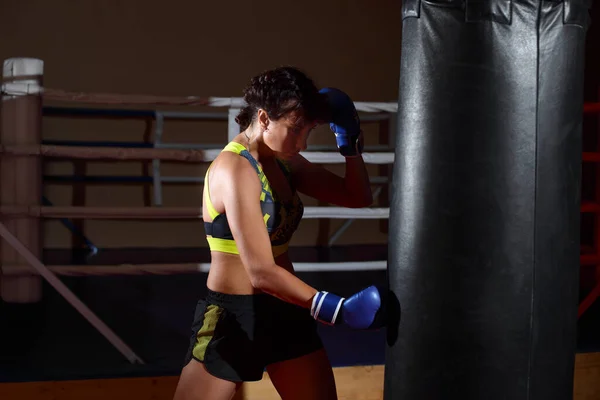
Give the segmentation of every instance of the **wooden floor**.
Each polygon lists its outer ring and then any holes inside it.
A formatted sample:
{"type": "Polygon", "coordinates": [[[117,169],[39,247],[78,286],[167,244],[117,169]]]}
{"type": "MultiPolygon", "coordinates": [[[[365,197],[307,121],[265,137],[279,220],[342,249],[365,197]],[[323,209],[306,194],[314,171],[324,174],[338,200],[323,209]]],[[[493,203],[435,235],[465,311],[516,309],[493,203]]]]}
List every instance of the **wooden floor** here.
{"type": "MultiPolygon", "coordinates": [[[[156,377],[154,378],[137,378],[90,380],[64,381],[20,383],[0,383],[0,399],[5,400],[137,400],[171,400],[178,377],[156,377]]],[[[383,400],[384,366],[357,366],[334,369],[338,392],[339,400],[383,400]]],[[[600,400],[600,353],[578,354],[576,362],[574,393],[574,400],[600,400]]],[[[266,373],[262,381],[245,384],[241,392],[236,395],[235,400],[270,400],[279,398],[266,373]]]]}

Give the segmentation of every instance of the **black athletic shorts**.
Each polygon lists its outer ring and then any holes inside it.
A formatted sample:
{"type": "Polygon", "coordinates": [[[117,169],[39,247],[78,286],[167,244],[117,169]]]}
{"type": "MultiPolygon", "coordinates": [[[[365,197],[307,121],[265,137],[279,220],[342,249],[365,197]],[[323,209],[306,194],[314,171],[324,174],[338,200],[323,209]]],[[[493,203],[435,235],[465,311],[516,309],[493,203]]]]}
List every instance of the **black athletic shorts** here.
{"type": "Polygon", "coordinates": [[[270,364],[299,357],[321,349],[323,345],[317,331],[317,323],[310,315],[309,310],[283,301],[267,294],[247,295],[232,295],[219,293],[209,290],[206,297],[198,302],[192,327],[192,335],[185,361],[186,365],[192,358],[203,363],[210,374],[223,379],[236,382],[261,380],[266,366],[270,364]]]}

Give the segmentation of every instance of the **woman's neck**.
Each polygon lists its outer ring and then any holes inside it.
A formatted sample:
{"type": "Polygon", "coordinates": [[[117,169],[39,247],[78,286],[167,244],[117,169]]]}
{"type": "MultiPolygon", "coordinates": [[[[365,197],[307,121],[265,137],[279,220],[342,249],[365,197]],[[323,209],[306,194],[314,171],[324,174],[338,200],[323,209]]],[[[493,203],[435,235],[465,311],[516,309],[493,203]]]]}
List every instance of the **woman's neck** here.
{"type": "Polygon", "coordinates": [[[262,133],[252,129],[250,127],[241,133],[241,139],[243,142],[243,144],[253,156],[257,160],[269,158],[274,158],[275,156],[274,152],[264,143],[262,133]]]}

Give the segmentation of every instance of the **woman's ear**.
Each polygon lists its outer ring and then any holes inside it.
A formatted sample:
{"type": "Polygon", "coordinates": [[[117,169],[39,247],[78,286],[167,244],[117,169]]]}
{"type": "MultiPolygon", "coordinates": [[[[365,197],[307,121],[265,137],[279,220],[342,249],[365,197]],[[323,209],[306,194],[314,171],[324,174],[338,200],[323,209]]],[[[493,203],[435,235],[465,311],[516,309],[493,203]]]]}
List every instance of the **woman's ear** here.
{"type": "Polygon", "coordinates": [[[262,130],[266,130],[268,127],[270,120],[267,112],[263,109],[262,108],[257,111],[257,120],[262,130]]]}

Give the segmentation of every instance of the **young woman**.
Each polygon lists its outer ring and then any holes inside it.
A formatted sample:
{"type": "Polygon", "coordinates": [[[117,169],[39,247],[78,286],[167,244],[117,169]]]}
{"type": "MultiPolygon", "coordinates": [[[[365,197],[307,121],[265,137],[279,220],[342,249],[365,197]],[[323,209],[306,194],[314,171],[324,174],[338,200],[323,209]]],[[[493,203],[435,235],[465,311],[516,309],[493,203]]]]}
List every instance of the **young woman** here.
{"type": "Polygon", "coordinates": [[[265,368],[282,399],[328,400],[337,398],[332,368],[317,332],[316,321],[332,324],[344,323],[356,329],[371,328],[380,314],[381,299],[376,288],[368,288],[348,299],[314,289],[295,276],[287,251],[288,244],[303,215],[303,207],[298,192],[340,206],[358,208],[372,204],[370,182],[361,156],[362,140],[359,120],[353,104],[348,96],[336,89],[318,90],[307,76],[295,68],[283,67],[265,72],[253,78],[243,94],[247,105],[236,118],[243,131],[229,143],[209,167],[204,185],[203,214],[207,238],[211,251],[211,267],[207,282],[207,296],[197,304],[190,346],[174,400],[230,400],[242,382],[261,380],[265,368]],[[345,177],[340,177],[308,161],[299,154],[306,147],[309,134],[319,124],[330,122],[338,147],[346,158],[345,177]]]}

